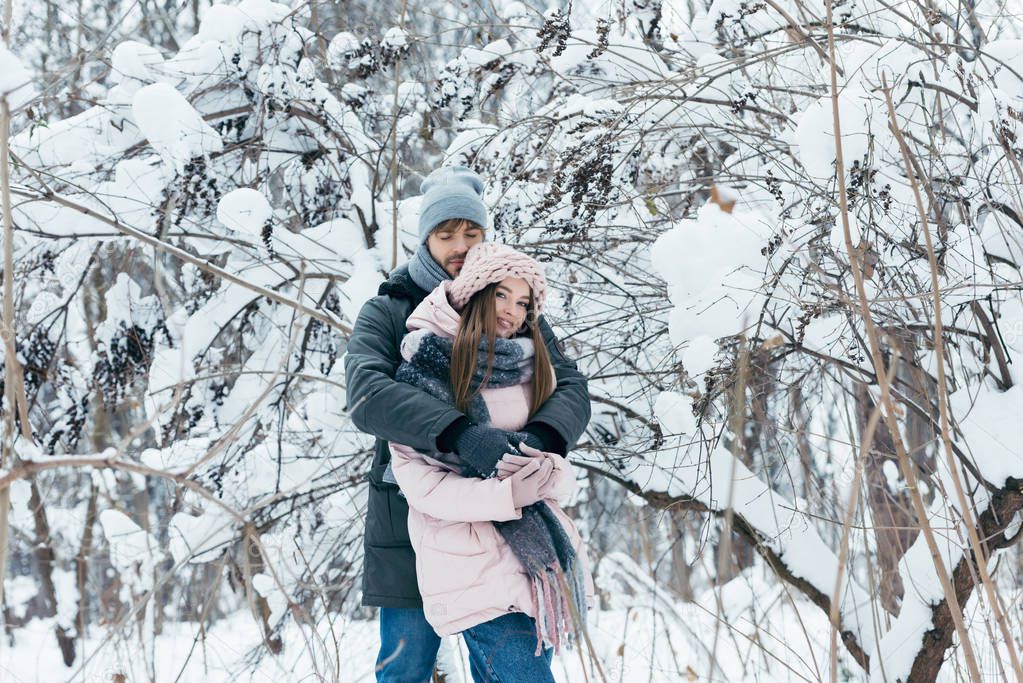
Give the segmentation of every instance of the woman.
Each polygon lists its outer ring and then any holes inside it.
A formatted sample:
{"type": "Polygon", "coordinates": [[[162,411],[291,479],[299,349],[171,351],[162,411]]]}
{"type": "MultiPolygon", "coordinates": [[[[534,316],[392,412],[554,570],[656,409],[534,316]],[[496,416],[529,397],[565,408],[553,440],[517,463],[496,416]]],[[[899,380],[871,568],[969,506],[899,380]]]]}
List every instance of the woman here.
{"type": "MultiPolygon", "coordinates": [[[[539,451],[521,442],[526,435],[513,433],[507,454],[497,462],[471,450],[457,454],[423,453],[391,442],[393,474],[410,505],[408,528],[417,561],[417,574],[426,617],[440,636],[463,632],[476,680],[554,681],[550,669],[552,651],[580,627],[592,589],[580,535],[556,502],[570,496],[576,482],[572,466],[559,455],[539,451]]],[[[544,304],[546,284],[542,268],[535,260],[502,244],[483,243],[470,250],[458,278],[443,282],[411,313],[402,347],[403,362],[395,376],[455,405],[476,423],[513,432],[522,428],[555,388],[554,374],[537,323],[544,304]]]]}

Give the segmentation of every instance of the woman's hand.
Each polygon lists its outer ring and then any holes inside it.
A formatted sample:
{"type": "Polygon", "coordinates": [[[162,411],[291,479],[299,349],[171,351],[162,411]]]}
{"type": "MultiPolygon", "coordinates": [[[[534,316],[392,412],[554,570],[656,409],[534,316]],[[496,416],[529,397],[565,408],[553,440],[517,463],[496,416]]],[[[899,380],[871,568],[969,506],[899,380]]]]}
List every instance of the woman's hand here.
{"type": "Polygon", "coordinates": [[[537,459],[531,456],[511,454],[510,453],[503,456],[496,469],[498,479],[504,479],[513,475],[531,462],[537,459]]]}
{"type": "Polygon", "coordinates": [[[504,456],[497,466],[497,477],[503,480],[513,475],[531,462],[538,460],[546,460],[552,462],[552,472],[547,482],[539,492],[541,499],[549,499],[557,501],[563,501],[570,497],[575,488],[575,472],[568,460],[555,453],[540,451],[523,442],[519,447],[521,454],[509,454],[504,456]]]}
{"type": "Polygon", "coordinates": [[[520,454],[510,453],[503,456],[496,466],[497,477],[502,480],[514,474],[534,460],[541,459],[551,460],[553,467],[553,473],[557,474],[563,467],[565,460],[556,454],[545,452],[529,446],[524,440],[519,445],[520,454]]]}
{"type": "Polygon", "coordinates": [[[541,491],[550,478],[553,468],[553,461],[543,458],[531,458],[529,463],[520,468],[517,472],[510,477],[513,503],[516,508],[523,508],[542,500],[541,491]]]}

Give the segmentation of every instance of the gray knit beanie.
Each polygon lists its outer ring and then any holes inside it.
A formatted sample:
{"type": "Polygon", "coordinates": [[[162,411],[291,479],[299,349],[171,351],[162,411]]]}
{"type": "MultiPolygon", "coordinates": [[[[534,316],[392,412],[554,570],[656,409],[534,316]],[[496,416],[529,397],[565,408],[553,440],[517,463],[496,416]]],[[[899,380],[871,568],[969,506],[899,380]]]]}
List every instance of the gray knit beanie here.
{"type": "Polygon", "coordinates": [[[435,169],[422,183],[420,189],[423,196],[420,209],[419,228],[420,243],[425,243],[431,231],[444,221],[451,219],[463,219],[471,221],[485,229],[487,225],[487,210],[481,199],[484,187],[482,177],[464,166],[452,166],[435,169]]]}

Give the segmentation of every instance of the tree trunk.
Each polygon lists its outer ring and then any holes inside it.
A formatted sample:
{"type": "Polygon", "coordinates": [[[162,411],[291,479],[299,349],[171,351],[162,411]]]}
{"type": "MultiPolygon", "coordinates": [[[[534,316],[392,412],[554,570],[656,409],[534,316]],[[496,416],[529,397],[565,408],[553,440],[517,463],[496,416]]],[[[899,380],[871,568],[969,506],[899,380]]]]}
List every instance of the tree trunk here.
{"type": "Polygon", "coordinates": [[[96,520],[97,508],[98,488],[92,482],[87,507],[86,518],[79,552],[76,558],[76,579],[79,595],[79,603],[76,621],[77,634],[80,639],[85,637],[88,620],[88,601],[86,588],[87,584],[89,565],[88,559],[92,551],[93,529],[96,520]]]}
{"type": "MultiPolygon", "coordinates": [[[[947,601],[943,600],[931,610],[933,628],[925,633],[922,646],[918,652],[906,683],[933,683],[937,678],[945,659],[945,653],[951,645],[955,627],[947,601]]],[[[1018,512],[1023,509],[1023,493],[1017,490],[1006,489],[993,494],[991,503],[978,520],[980,539],[999,539],[995,543],[986,542],[984,552],[990,556],[995,549],[1007,546],[1018,540],[1018,536],[1007,540],[1003,533],[1018,512]]],[[[965,605],[974,588],[973,572],[969,564],[975,561],[971,553],[969,557],[962,558],[953,571],[952,580],[957,600],[960,605],[965,605]]]]}
{"type": "MultiPolygon", "coordinates": [[[[48,520],[39,492],[38,487],[33,477],[30,481],[30,507],[32,511],[35,525],[36,539],[34,553],[40,578],[42,596],[47,606],[48,617],[56,617],[58,605],[53,575],[56,558],[53,548],[48,520]]],[[[56,638],[65,666],[72,666],[76,656],[74,639],[61,624],[57,623],[55,627],[56,638]]]]}

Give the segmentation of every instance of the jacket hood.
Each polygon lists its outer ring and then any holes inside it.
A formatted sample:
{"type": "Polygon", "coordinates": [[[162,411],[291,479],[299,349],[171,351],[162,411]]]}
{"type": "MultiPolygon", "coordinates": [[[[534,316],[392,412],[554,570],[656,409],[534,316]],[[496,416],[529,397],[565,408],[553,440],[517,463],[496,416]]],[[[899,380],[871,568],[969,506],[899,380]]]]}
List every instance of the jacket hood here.
{"type": "Polygon", "coordinates": [[[407,264],[399,267],[392,271],[388,279],[379,285],[378,291],[378,295],[384,295],[416,301],[420,300],[427,295],[427,292],[418,286],[414,281],[408,271],[407,264]]]}

